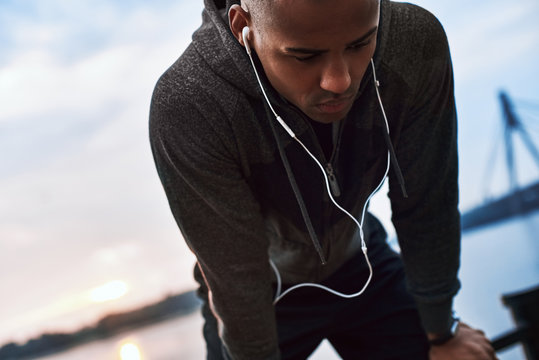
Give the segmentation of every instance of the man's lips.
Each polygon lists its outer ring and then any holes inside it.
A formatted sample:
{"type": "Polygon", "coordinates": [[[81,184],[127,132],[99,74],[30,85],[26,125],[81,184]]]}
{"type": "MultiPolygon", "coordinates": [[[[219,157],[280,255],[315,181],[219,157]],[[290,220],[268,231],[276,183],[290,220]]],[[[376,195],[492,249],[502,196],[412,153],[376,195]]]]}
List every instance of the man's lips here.
{"type": "Polygon", "coordinates": [[[346,109],[350,104],[352,100],[351,96],[346,98],[334,99],[317,104],[316,106],[321,112],[326,113],[335,113],[340,112],[346,109]]]}

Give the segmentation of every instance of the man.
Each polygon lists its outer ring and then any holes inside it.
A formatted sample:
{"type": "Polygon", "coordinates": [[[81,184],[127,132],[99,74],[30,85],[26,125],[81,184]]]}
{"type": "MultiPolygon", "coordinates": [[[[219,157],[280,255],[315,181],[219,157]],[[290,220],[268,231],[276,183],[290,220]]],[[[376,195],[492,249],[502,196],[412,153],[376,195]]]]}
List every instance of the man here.
{"type": "Polygon", "coordinates": [[[460,286],[457,279],[460,233],[457,180],[456,123],[451,63],[445,34],[434,16],[413,5],[374,0],[242,0],[241,4],[220,0],[206,0],[202,26],[194,33],[191,45],[160,79],[153,95],[150,118],[150,137],[155,160],[172,211],[186,241],[198,259],[194,274],[200,284],[208,359],[306,359],[324,338],[329,340],[343,359],[495,359],[495,354],[483,334],[454,319],[451,300],[460,286]],[[363,215],[364,206],[388,171],[392,212],[404,262],[386,245],[384,229],[371,214],[363,215]],[[325,289],[304,286],[278,298],[283,291],[301,283],[324,285],[325,289]],[[358,225],[333,204],[332,198],[358,221],[358,225]]]}

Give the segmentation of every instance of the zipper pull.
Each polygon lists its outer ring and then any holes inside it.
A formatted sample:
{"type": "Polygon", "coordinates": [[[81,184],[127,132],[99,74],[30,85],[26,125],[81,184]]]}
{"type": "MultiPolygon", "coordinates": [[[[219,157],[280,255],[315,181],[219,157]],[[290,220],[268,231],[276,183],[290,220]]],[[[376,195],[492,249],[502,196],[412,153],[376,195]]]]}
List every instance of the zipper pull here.
{"type": "Polygon", "coordinates": [[[327,163],[326,166],[326,171],[332,193],[334,197],[339,197],[341,194],[340,188],[339,188],[337,180],[332,166],[331,163],[327,163]]]}

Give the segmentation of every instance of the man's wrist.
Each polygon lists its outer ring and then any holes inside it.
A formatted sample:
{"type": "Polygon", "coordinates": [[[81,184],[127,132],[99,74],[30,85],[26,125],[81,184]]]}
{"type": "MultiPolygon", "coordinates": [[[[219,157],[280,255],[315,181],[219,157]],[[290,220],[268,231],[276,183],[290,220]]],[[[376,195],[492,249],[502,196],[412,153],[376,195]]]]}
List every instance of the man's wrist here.
{"type": "Polygon", "coordinates": [[[430,345],[436,346],[443,345],[456,336],[459,326],[459,318],[452,314],[452,320],[451,325],[447,332],[436,334],[431,333],[427,334],[430,345]]]}

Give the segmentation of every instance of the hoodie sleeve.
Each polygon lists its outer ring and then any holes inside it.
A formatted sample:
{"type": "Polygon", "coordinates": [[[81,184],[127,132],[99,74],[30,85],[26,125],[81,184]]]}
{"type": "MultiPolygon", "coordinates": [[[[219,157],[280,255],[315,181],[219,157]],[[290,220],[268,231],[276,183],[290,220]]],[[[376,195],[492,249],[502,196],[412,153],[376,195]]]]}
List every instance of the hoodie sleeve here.
{"type": "Polygon", "coordinates": [[[280,359],[272,298],[271,271],[268,254],[269,242],[264,233],[265,229],[258,204],[243,176],[234,155],[233,143],[222,130],[213,125],[227,123],[218,118],[224,116],[216,107],[211,111],[205,110],[205,114],[213,114],[214,119],[201,115],[199,105],[193,99],[173,99],[179,91],[168,88],[165,81],[161,80],[154,91],[150,113],[150,140],[156,166],[174,217],[186,242],[195,255],[209,291],[210,306],[219,324],[220,336],[230,355],[235,360],[280,359]]]}
{"type": "Polygon", "coordinates": [[[420,19],[413,19],[415,31],[420,32],[425,39],[417,54],[416,76],[412,102],[409,107],[397,141],[396,154],[403,173],[409,197],[403,198],[398,182],[394,177],[390,179],[390,195],[393,213],[392,217],[397,233],[407,276],[409,290],[416,300],[425,331],[439,334],[449,329],[451,322],[452,300],[460,286],[457,276],[460,252],[460,215],[458,209],[458,183],[457,130],[452,67],[446,35],[438,21],[424,10],[418,11],[420,19]]]}

